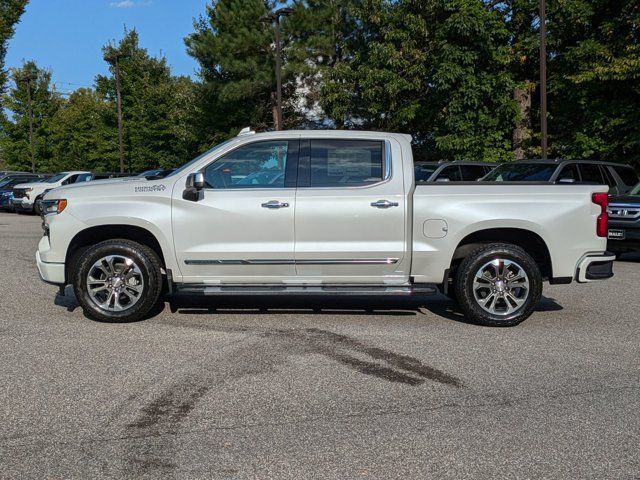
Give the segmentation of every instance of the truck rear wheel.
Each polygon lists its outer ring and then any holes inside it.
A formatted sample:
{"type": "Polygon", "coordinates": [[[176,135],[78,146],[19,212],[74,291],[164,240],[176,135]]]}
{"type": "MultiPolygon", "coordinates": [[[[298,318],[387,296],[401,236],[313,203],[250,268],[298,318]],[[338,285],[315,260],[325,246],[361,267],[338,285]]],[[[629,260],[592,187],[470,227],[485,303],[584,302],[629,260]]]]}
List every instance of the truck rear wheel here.
{"type": "Polygon", "coordinates": [[[113,322],[127,322],[139,320],[149,313],[159,300],[162,289],[161,263],[156,253],[150,248],[129,240],[118,239],[104,241],[83,251],[74,263],[73,285],[76,297],[86,315],[98,321],[113,322]]]}
{"type": "Polygon", "coordinates": [[[537,263],[521,248],[512,244],[496,243],[484,246],[471,253],[460,265],[455,279],[456,297],[467,318],[476,323],[488,326],[515,326],[530,316],[542,295],[542,278],[537,263]]]}

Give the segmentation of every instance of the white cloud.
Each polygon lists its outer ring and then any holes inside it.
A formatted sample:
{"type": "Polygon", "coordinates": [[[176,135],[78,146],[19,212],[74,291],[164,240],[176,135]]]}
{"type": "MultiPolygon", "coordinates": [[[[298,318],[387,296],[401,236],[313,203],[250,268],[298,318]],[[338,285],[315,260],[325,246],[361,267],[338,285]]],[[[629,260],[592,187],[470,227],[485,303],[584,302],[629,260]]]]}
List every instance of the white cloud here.
{"type": "Polygon", "coordinates": [[[131,8],[136,5],[135,4],[132,0],[120,0],[122,1],[112,2],[111,1],[110,6],[114,8],[131,8]]]}
{"type": "Polygon", "coordinates": [[[120,0],[118,1],[114,1],[109,4],[111,8],[132,8],[138,6],[149,6],[154,2],[151,0],[142,0],[138,1],[128,0],[120,0]]]}

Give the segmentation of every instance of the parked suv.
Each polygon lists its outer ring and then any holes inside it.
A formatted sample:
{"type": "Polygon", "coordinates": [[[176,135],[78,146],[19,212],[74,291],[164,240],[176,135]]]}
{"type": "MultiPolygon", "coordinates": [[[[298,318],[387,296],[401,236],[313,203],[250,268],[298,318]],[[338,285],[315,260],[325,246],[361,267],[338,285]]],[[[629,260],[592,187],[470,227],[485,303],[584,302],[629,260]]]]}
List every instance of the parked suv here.
{"type": "Polygon", "coordinates": [[[42,182],[36,182],[24,183],[16,185],[13,190],[13,198],[12,203],[15,210],[19,212],[40,213],[36,207],[36,202],[42,199],[45,193],[54,188],[61,186],[88,181],[92,178],[91,172],[83,171],[71,171],[69,172],[62,172],[55,175],[42,182]]]}
{"type": "Polygon", "coordinates": [[[475,181],[489,173],[497,164],[466,161],[444,162],[437,162],[419,161],[414,163],[415,177],[416,182],[451,181],[475,181]]]}
{"type": "Polygon", "coordinates": [[[627,193],[640,180],[637,174],[630,165],[598,161],[549,159],[547,160],[524,160],[505,163],[497,167],[482,179],[483,181],[538,182],[573,184],[606,185],[610,187],[609,193],[614,195],[627,193]]]}
{"type": "Polygon", "coordinates": [[[608,248],[618,255],[627,252],[640,250],[640,182],[630,192],[624,195],[611,196],[608,211],[609,215],[608,228],[608,248]]]}
{"type": "Polygon", "coordinates": [[[43,176],[39,174],[21,173],[12,173],[0,178],[0,210],[13,211],[13,206],[11,200],[13,197],[12,193],[14,186],[27,182],[35,182],[44,180],[43,176]]]}

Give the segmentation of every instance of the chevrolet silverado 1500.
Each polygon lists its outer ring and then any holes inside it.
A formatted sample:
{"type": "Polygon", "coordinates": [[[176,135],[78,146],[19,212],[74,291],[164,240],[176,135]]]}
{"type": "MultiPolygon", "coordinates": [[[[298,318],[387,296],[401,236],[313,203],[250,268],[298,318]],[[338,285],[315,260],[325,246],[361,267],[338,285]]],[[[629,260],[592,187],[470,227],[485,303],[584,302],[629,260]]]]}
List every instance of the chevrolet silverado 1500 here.
{"type": "Polygon", "coordinates": [[[315,294],[386,295],[444,293],[455,299],[470,320],[487,325],[505,326],[517,324],[530,315],[541,297],[543,280],[555,283],[585,282],[612,277],[613,255],[607,252],[607,186],[472,182],[416,184],[410,135],[348,131],[297,131],[258,133],[243,131],[239,136],[217,146],[162,179],[133,177],[55,188],[44,196],[44,234],[35,257],[43,280],[63,286],[72,283],[77,300],[90,317],[105,321],[131,321],[145,316],[162,297],[163,292],[220,295],[255,294],[315,294]]]}

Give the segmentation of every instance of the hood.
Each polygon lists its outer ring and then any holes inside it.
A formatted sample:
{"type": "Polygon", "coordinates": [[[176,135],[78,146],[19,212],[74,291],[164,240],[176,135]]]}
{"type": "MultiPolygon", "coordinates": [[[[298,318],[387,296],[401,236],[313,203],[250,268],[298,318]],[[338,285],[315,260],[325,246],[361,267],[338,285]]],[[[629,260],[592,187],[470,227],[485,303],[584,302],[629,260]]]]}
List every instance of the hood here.
{"type": "MultiPolygon", "coordinates": [[[[35,188],[34,187],[36,188],[40,186],[47,185],[46,183],[40,182],[33,182],[31,183],[26,183],[18,184],[12,187],[12,189],[35,188]]],[[[51,188],[54,188],[55,184],[50,184],[53,185],[51,188]]]]}
{"type": "Polygon", "coordinates": [[[168,189],[172,186],[175,179],[149,180],[143,177],[124,177],[120,178],[107,179],[84,182],[60,187],[56,187],[54,191],[47,193],[45,199],[72,197],[76,196],[107,197],[120,197],[139,192],[150,191],[164,191],[168,189]]]}

